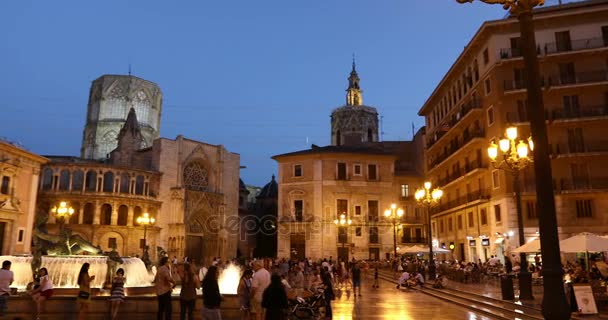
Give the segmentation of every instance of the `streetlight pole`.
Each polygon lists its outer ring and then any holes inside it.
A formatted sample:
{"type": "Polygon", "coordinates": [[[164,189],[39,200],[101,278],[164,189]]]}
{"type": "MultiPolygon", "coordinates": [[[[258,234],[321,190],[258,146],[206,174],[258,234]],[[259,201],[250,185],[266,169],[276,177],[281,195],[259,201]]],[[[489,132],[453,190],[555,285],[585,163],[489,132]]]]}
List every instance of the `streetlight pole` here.
{"type": "Polygon", "coordinates": [[[144,226],[144,234],[142,250],[142,261],[146,254],[146,247],[147,243],[146,242],[147,232],[147,228],[149,225],[153,225],[155,223],[155,219],[154,217],[150,217],[149,213],[146,212],[142,214],[142,216],[137,217],[137,223],[144,226]]]}
{"type": "MultiPolygon", "coordinates": [[[[513,187],[515,195],[517,222],[519,237],[519,246],[525,245],[525,239],[521,201],[520,172],[533,162],[532,158],[528,156],[528,150],[533,151],[534,144],[530,136],[527,143],[522,140],[518,140],[517,127],[509,127],[506,131],[506,139],[501,139],[498,146],[493,141],[488,149],[488,155],[494,167],[511,173],[513,177],[513,187]],[[497,163],[498,152],[499,148],[502,153],[502,160],[497,163]]],[[[519,276],[520,300],[533,300],[531,275],[528,270],[527,260],[525,252],[520,252],[520,269],[519,276]]]]}
{"type": "MultiPolygon", "coordinates": [[[[341,214],[339,219],[335,219],[334,222],[339,229],[342,228],[350,226],[352,224],[352,220],[351,219],[347,219],[345,214],[341,214]]],[[[348,239],[340,239],[340,233],[338,230],[338,234],[342,249],[344,251],[345,243],[348,239]]],[[[348,232],[346,232],[346,238],[348,237],[348,232]]],[[[345,261],[346,264],[349,261],[345,261]]],[[[348,259],[349,258],[345,259],[348,260],[348,259]]]]}
{"type": "MultiPolygon", "coordinates": [[[[544,116],[544,109],[540,84],[540,76],[532,14],[533,8],[544,4],[544,0],[480,0],[486,3],[493,4],[502,4],[505,9],[509,9],[519,20],[522,43],[522,51],[525,68],[527,72],[527,81],[526,85],[531,132],[537,144],[534,156],[536,160],[534,164],[536,183],[537,202],[543,204],[539,208],[539,229],[541,244],[541,250],[543,262],[543,283],[544,293],[542,303],[542,313],[545,318],[553,320],[570,319],[571,315],[563,287],[563,271],[560,258],[559,242],[556,213],[554,199],[554,191],[552,187],[552,175],[547,132],[544,116]]],[[[460,3],[471,2],[473,0],[455,0],[460,3]]]]}
{"type": "MultiPolygon", "coordinates": [[[[434,260],[432,239],[431,216],[431,206],[438,203],[441,198],[443,194],[442,190],[438,188],[431,190],[432,186],[431,182],[428,181],[424,183],[424,187],[418,189],[415,193],[415,198],[417,202],[426,206],[427,212],[427,230],[429,250],[429,265],[434,271],[434,260]]],[[[434,274],[430,276],[434,278],[434,274]]]]}
{"type": "Polygon", "coordinates": [[[385,217],[389,218],[391,220],[393,227],[393,236],[394,254],[395,259],[397,256],[396,235],[396,225],[397,223],[403,215],[404,214],[404,210],[400,208],[399,207],[398,209],[396,204],[391,204],[391,205],[390,209],[386,209],[384,213],[385,217]]]}

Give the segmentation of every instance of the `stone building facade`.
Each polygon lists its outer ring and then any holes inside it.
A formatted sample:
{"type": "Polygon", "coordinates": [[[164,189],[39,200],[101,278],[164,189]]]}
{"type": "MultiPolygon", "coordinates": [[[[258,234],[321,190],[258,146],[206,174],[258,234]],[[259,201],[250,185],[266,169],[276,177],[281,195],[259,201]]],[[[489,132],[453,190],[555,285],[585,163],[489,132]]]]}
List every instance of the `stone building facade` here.
{"type": "Polygon", "coordinates": [[[103,76],[94,82],[91,92],[87,122],[83,144],[83,158],[50,156],[51,162],[44,166],[39,187],[38,209],[50,215],[49,231],[58,230],[59,226],[50,209],[63,200],[76,211],[66,223],[71,230],[105,251],[115,247],[120,255],[141,255],[144,243],[149,244],[151,258],[156,259],[157,248],[163,248],[170,256],[187,257],[194,261],[209,263],[215,256],[227,259],[237,256],[240,155],[228,151],[221,145],[213,145],[180,137],[174,139],[158,138],[161,100],[160,89],[153,83],[130,76],[103,76]],[[87,140],[90,132],[95,138],[105,129],[117,131],[104,145],[87,140]],[[146,212],[157,220],[154,225],[145,227],[138,224],[136,219],[146,212]],[[126,119],[121,118],[125,107],[131,107],[125,111],[126,119]]]}
{"type": "Polygon", "coordinates": [[[423,211],[417,210],[412,189],[420,184],[420,177],[416,144],[410,141],[378,142],[378,115],[375,108],[363,106],[359,80],[354,63],[347,92],[347,105],[337,109],[332,114],[332,145],[323,147],[313,145],[311,149],[273,156],[279,166],[278,189],[278,256],[296,258],[310,257],[314,259],[331,257],[343,259],[380,259],[394,256],[393,223],[382,215],[393,203],[404,209],[405,214],[397,223],[400,227],[396,232],[397,246],[403,246],[426,243],[425,237],[427,230],[423,211]],[[333,222],[342,215],[352,221],[352,225],[338,226],[333,222]]]}
{"type": "Polygon", "coordinates": [[[162,93],[159,87],[155,83],[130,75],[104,75],[93,81],[91,86],[87,110],[87,117],[82,142],[81,157],[85,159],[103,160],[108,158],[108,154],[116,148],[118,135],[126,119],[130,109],[134,109],[137,114],[143,138],[140,148],[150,147],[153,141],[160,136],[160,123],[162,108],[162,93]]]}
{"type": "Polygon", "coordinates": [[[0,140],[0,255],[30,254],[32,238],[32,230],[30,226],[34,223],[35,216],[37,186],[39,182],[41,165],[47,163],[48,159],[32,153],[8,141],[0,140]]]}
{"type": "MultiPolygon", "coordinates": [[[[427,177],[445,191],[442,201],[434,210],[433,225],[435,240],[440,246],[454,244],[453,258],[467,261],[486,260],[492,255],[502,256],[519,246],[516,207],[512,174],[495,169],[490,162],[486,150],[491,142],[501,140],[508,126],[516,126],[522,139],[530,135],[525,84],[526,79],[520,43],[519,22],[510,16],[504,19],[484,22],[419,111],[426,121],[425,155],[427,177]]],[[[556,6],[548,6],[537,9],[534,16],[553,177],[554,188],[559,238],[563,239],[583,231],[604,234],[608,234],[608,175],[605,170],[608,157],[608,141],[604,136],[608,121],[608,1],[583,1],[556,6]]],[[[543,205],[536,202],[533,167],[529,166],[521,175],[524,237],[528,241],[538,236],[538,213],[543,205]]]]}

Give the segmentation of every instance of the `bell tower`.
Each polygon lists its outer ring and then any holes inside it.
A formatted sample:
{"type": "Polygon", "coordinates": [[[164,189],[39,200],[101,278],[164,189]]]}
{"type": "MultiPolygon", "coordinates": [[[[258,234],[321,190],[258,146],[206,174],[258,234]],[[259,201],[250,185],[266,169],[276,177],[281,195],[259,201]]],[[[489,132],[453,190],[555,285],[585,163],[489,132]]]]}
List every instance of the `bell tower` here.
{"type": "Polygon", "coordinates": [[[376,108],[369,106],[363,105],[362,91],[360,87],[360,79],[356,70],[356,64],[353,56],[352,69],[348,78],[348,87],[346,91],[346,105],[345,105],[334,110],[331,115],[331,144],[335,146],[360,144],[367,142],[378,142],[378,114],[376,108]]]}

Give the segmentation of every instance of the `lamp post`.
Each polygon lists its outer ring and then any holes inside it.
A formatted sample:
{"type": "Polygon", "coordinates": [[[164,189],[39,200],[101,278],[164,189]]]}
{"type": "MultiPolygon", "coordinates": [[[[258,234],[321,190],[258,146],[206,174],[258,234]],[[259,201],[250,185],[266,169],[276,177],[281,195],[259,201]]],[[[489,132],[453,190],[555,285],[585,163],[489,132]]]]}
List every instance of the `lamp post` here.
{"type": "Polygon", "coordinates": [[[429,264],[434,265],[433,247],[432,240],[431,215],[430,207],[437,204],[443,195],[443,191],[438,188],[431,190],[432,186],[431,182],[428,181],[424,183],[424,187],[418,189],[415,193],[415,198],[418,203],[426,206],[427,210],[427,230],[429,250],[429,264]]]}
{"type": "MultiPolygon", "coordinates": [[[[526,84],[531,132],[535,139],[534,166],[536,184],[537,202],[543,204],[539,208],[539,227],[543,265],[543,288],[542,313],[545,318],[553,320],[570,319],[571,315],[563,288],[563,270],[561,265],[557,222],[552,181],[551,162],[549,156],[549,148],[540,81],[540,76],[532,14],[533,8],[544,4],[544,0],[480,0],[486,3],[493,4],[500,4],[518,18],[520,27],[522,52],[527,78],[526,84]]],[[[473,0],[455,0],[460,3],[471,2],[473,0]]]]}
{"type": "MultiPolygon", "coordinates": [[[[533,162],[532,157],[528,156],[529,151],[533,151],[534,145],[530,136],[526,142],[518,138],[517,127],[510,127],[506,129],[506,138],[500,140],[498,145],[493,141],[488,148],[488,155],[494,167],[511,173],[513,177],[513,187],[515,195],[517,222],[519,237],[519,246],[525,245],[525,240],[521,200],[520,172],[533,162]],[[502,160],[497,160],[499,157],[499,149],[502,153],[502,160]]],[[[519,275],[520,299],[525,300],[533,300],[531,274],[529,273],[527,264],[526,253],[520,252],[520,259],[521,267],[519,275]]]]}
{"type": "MultiPolygon", "coordinates": [[[[349,227],[352,223],[352,219],[347,219],[345,214],[341,214],[339,219],[335,219],[334,222],[339,229],[349,227]]],[[[340,232],[339,230],[338,235],[341,245],[342,248],[346,247],[345,246],[346,241],[347,243],[348,232],[346,232],[346,237],[342,238],[340,236],[340,232]]],[[[346,264],[348,261],[348,257],[346,257],[345,262],[346,264]]]]}
{"type": "Polygon", "coordinates": [[[146,245],[147,227],[153,225],[155,222],[155,218],[150,216],[149,213],[146,212],[142,214],[142,216],[137,217],[136,222],[139,224],[144,226],[144,234],[142,250],[142,258],[144,258],[146,254],[146,245]]]}
{"type": "Polygon", "coordinates": [[[390,209],[386,209],[384,213],[385,217],[389,218],[391,220],[393,227],[393,234],[394,254],[395,259],[397,256],[396,235],[396,226],[399,221],[400,223],[400,220],[404,213],[404,209],[399,208],[398,209],[396,204],[391,204],[391,205],[390,209]]]}
{"type": "Polygon", "coordinates": [[[73,254],[71,249],[73,245],[70,244],[70,240],[69,233],[65,232],[64,226],[66,219],[69,219],[74,212],[74,209],[70,206],[64,201],[60,201],[59,205],[51,207],[51,212],[55,214],[59,225],[59,235],[65,238],[65,244],[69,255],[73,254]]]}

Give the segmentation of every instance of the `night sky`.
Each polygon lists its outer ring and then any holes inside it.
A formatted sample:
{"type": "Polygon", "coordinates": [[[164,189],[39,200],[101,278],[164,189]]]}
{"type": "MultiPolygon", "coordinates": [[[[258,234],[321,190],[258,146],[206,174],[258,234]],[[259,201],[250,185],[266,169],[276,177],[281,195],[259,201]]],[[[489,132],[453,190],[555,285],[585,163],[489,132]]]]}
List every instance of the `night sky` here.
{"type": "Polygon", "coordinates": [[[130,64],[133,75],[158,83],[164,94],[160,136],[173,139],[178,135],[213,144],[224,144],[229,151],[241,154],[242,176],[245,183],[262,186],[277,172],[277,166],[270,156],[307,148],[312,144],[327,145],[330,141],[330,115],[333,109],[345,104],[345,90],[354,52],[365,104],[376,107],[382,117],[382,140],[412,139],[412,122],[418,129],[424,122],[416,113],[484,20],[501,19],[506,13],[501,7],[479,3],[460,5],[453,0],[314,0],[128,1],[122,0],[100,1],[43,1],[8,0],[0,2],[0,113],[2,120],[0,136],[21,144],[30,151],[45,155],[79,155],[91,81],[104,74],[127,74],[130,64]]]}

